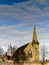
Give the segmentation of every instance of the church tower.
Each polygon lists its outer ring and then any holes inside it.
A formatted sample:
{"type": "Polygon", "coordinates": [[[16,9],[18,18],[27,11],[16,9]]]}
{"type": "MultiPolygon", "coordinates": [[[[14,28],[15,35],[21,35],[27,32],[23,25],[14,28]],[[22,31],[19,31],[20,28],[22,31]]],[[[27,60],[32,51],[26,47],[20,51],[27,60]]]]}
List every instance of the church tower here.
{"type": "Polygon", "coordinates": [[[35,53],[34,51],[35,55],[34,53],[34,59],[38,61],[39,61],[39,43],[37,37],[36,27],[34,26],[33,36],[32,41],[32,46],[34,47],[35,53]]]}
{"type": "Polygon", "coordinates": [[[37,37],[36,27],[34,26],[33,36],[32,41],[32,43],[38,43],[39,45],[37,37]]]}

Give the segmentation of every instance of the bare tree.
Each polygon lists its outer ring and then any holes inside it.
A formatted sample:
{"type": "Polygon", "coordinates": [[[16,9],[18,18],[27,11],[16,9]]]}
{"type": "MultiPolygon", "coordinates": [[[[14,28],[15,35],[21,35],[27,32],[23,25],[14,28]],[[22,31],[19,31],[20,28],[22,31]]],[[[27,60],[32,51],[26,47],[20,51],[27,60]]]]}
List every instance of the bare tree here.
{"type": "Polygon", "coordinates": [[[48,54],[47,48],[44,44],[41,48],[41,55],[42,65],[44,65],[46,59],[48,54]]]}
{"type": "Polygon", "coordinates": [[[13,55],[17,48],[16,46],[12,46],[11,43],[8,47],[8,51],[7,54],[11,56],[13,55]]]}
{"type": "Polygon", "coordinates": [[[4,51],[3,48],[0,47],[0,56],[3,55],[4,51]]]}

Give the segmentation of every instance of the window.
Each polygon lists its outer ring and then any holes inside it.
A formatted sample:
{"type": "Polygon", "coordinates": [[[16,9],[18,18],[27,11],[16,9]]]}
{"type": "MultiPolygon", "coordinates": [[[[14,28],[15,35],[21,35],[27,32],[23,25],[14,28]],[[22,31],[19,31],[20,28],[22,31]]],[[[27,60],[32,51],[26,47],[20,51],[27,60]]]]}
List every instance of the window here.
{"type": "Polygon", "coordinates": [[[30,57],[31,59],[32,55],[32,51],[30,49],[28,52],[28,57],[30,57]]]}

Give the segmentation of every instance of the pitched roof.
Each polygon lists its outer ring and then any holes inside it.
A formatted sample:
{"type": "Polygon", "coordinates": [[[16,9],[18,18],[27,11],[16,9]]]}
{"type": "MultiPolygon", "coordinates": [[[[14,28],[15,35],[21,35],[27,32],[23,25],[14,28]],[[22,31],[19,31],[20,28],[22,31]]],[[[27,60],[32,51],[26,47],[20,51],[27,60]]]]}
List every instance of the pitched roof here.
{"type": "Polygon", "coordinates": [[[12,59],[16,60],[20,60],[20,52],[22,57],[24,55],[26,54],[22,51],[27,47],[27,45],[30,43],[27,43],[27,44],[18,48],[15,52],[12,57],[12,59]]]}

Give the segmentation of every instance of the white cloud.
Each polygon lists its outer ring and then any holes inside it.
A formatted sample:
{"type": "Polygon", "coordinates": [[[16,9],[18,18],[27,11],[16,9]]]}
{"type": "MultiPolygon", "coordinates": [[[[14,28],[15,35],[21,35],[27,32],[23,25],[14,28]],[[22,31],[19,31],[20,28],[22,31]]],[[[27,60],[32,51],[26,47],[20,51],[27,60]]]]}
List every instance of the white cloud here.
{"type": "MultiPolygon", "coordinates": [[[[42,30],[41,29],[42,27],[41,26],[43,25],[45,26],[43,27],[47,26],[45,24],[46,21],[48,24],[48,21],[46,20],[47,21],[43,20],[43,17],[49,17],[49,13],[48,10],[49,12],[49,7],[45,7],[42,9],[35,5],[38,5],[34,2],[36,1],[37,3],[37,0],[35,0],[33,3],[32,0],[30,0],[30,1],[22,3],[20,3],[16,4],[16,3],[12,5],[8,6],[10,5],[0,5],[0,19],[2,17],[4,17],[2,18],[7,17],[7,20],[4,19],[4,20],[0,20],[0,22],[1,24],[1,21],[3,22],[7,21],[5,22],[10,22],[10,19],[14,20],[12,19],[16,20],[13,22],[17,22],[17,20],[21,22],[19,23],[14,25],[10,25],[6,26],[6,24],[2,24],[4,26],[0,26],[0,39],[1,47],[3,45],[7,46],[5,45],[9,45],[7,44],[11,42],[13,45],[16,44],[18,46],[25,44],[29,41],[32,41],[32,34],[33,30],[33,26],[35,23],[38,27],[39,25],[40,27],[38,28],[37,26],[37,30],[38,29],[40,30],[38,31],[39,35],[38,33],[39,37],[39,41],[41,39],[45,40],[43,39],[48,39],[49,38],[48,34],[49,35],[49,33],[46,32],[46,30],[48,29],[44,28],[42,30]],[[32,26],[31,28],[29,27],[27,31],[27,29],[25,29],[29,26],[32,26]],[[21,28],[22,29],[23,28],[25,30],[21,30],[17,28],[21,28]],[[24,28],[25,26],[26,28],[24,28]]],[[[45,0],[38,0],[38,3],[45,3],[45,0]]]]}
{"type": "Polygon", "coordinates": [[[40,4],[46,4],[46,0],[35,0],[35,2],[38,2],[40,4]]]}
{"type": "Polygon", "coordinates": [[[0,26],[0,41],[1,45],[0,43],[1,46],[6,46],[10,44],[10,43],[14,45],[17,45],[18,47],[25,44],[30,41],[31,41],[31,30],[24,31],[13,29],[12,30],[11,26],[0,26]],[[29,37],[28,38],[28,36],[29,36],[29,37]]]}

